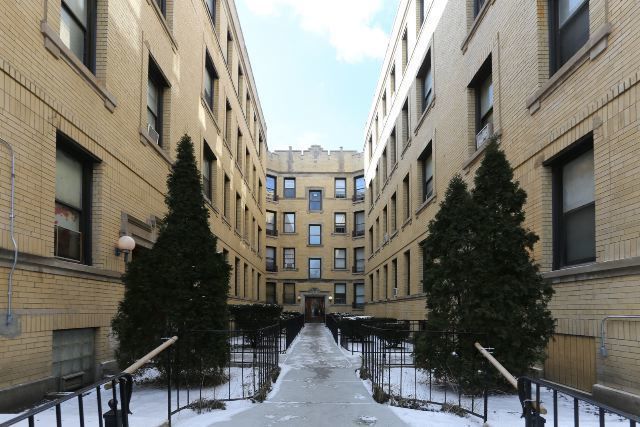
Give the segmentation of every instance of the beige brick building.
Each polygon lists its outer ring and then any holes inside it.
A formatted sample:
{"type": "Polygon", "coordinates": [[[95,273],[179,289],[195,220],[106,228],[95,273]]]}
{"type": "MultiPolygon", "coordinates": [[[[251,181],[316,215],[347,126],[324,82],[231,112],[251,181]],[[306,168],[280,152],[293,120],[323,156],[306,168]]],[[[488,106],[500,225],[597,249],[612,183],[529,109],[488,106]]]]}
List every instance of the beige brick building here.
{"type": "Polygon", "coordinates": [[[528,196],[526,224],[542,238],[533,251],[545,277],[552,281],[556,292],[551,308],[557,321],[555,340],[549,344],[549,358],[543,367],[545,377],[589,392],[634,411],[639,413],[640,375],[640,321],[606,316],[640,316],[640,188],[635,184],[639,171],[640,101],[640,2],[604,0],[567,1],[563,0],[401,0],[364,136],[367,220],[366,313],[419,320],[426,315],[421,281],[422,257],[420,243],[425,238],[428,221],[434,217],[452,175],[460,174],[471,184],[488,136],[497,136],[528,196]],[[602,324],[607,331],[602,352],[602,324]],[[624,400],[622,391],[630,393],[624,400]]]}
{"type": "Polygon", "coordinates": [[[124,257],[114,253],[120,235],[131,235],[137,244],[132,256],[152,245],[156,235],[156,219],[163,216],[166,180],[179,138],[187,132],[193,139],[209,202],[212,229],[234,270],[229,302],[255,301],[264,289],[266,127],[233,0],[196,0],[188,4],[171,0],[51,0],[4,3],[0,15],[0,137],[11,144],[15,153],[15,233],[19,254],[12,285],[10,313],[8,279],[14,255],[10,234],[10,159],[5,145],[0,146],[0,315],[0,410],[41,397],[44,392],[90,382],[112,363],[114,345],[109,324],[124,290],[119,278],[124,269],[124,257]]]}
{"type": "Polygon", "coordinates": [[[311,146],[308,150],[300,151],[287,150],[270,152],[267,161],[266,189],[267,193],[266,242],[266,283],[264,299],[268,302],[276,302],[283,305],[284,310],[305,312],[307,321],[323,321],[325,312],[357,312],[363,310],[364,300],[365,238],[364,233],[365,214],[364,195],[363,154],[359,152],[342,150],[328,152],[319,146],[311,146]]]}

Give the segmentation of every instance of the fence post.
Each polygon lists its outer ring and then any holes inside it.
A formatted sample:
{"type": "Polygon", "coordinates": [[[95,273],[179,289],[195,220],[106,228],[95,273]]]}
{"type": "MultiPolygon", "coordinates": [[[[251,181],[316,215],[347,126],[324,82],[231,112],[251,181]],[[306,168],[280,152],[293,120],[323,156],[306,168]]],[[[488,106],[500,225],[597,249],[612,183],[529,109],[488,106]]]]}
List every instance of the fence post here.
{"type": "Polygon", "coordinates": [[[171,427],[171,399],[171,374],[172,376],[171,369],[171,348],[167,348],[167,353],[167,405],[168,427],[171,427]]]}

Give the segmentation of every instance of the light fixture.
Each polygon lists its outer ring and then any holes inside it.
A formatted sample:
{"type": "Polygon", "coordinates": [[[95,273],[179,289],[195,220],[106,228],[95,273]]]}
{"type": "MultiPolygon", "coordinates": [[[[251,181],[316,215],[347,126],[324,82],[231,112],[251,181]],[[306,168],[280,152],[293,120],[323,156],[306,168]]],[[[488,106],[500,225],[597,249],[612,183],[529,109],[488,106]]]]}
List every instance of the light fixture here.
{"type": "Polygon", "coordinates": [[[134,249],[136,245],[135,240],[131,236],[127,235],[122,235],[119,239],[116,246],[115,251],[115,255],[118,256],[122,253],[124,254],[124,260],[127,264],[129,253],[134,249]]]}
{"type": "Polygon", "coordinates": [[[333,296],[329,295],[328,299],[330,303],[333,301],[333,296]]]}
{"type": "Polygon", "coordinates": [[[301,297],[302,296],[298,295],[297,300],[300,301],[301,301],[301,297]]]}

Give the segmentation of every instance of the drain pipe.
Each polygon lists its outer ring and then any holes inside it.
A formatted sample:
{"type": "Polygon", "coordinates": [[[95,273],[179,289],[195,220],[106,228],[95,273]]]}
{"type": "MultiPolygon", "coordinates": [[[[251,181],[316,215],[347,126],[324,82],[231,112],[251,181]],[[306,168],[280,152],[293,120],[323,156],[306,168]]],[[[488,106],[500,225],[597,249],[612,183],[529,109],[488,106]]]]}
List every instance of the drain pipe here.
{"type": "Polygon", "coordinates": [[[10,207],[10,235],[14,250],[13,262],[9,273],[8,284],[8,302],[6,320],[6,326],[10,325],[12,322],[12,299],[13,277],[16,268],[18,256],[18,248],[14,233],[15,213],[14,203],[15,195],[15,157],[13,147],[6,141],[0,138],[0,143],[4,144],[8,149],[11,157],[11,184],[10,207]]]}
{"type": "Polygon", "coordinates": [[[606,324],[607,320],[640,320],[640,315],[610,315],[604,317],[601,322],[601,340],[600,353],[603,357],[607,357],[608,353],[606,347],[606,324]]]}

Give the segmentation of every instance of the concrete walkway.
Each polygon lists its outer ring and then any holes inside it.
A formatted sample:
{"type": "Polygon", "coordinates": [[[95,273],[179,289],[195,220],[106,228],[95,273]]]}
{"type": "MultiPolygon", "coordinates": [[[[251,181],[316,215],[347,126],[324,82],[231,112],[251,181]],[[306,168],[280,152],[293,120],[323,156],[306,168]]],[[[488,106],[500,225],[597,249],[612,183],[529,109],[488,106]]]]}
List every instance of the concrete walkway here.
{"type": "Polygon", "coordinates": [[[284,376],[278,379],[277,388],[268,400],[234,416],[227,422],[215,423],[216,426],[252,427],[259,426],[300,426],[311,427],[329,426],[333,427],[370,425],[390,427],[405,425],[388,407],[375,402],[355,373],[356,366],[352,365],[334,342],[328,330],[321,324],[306,324],[282,365],[284,376]]]}

